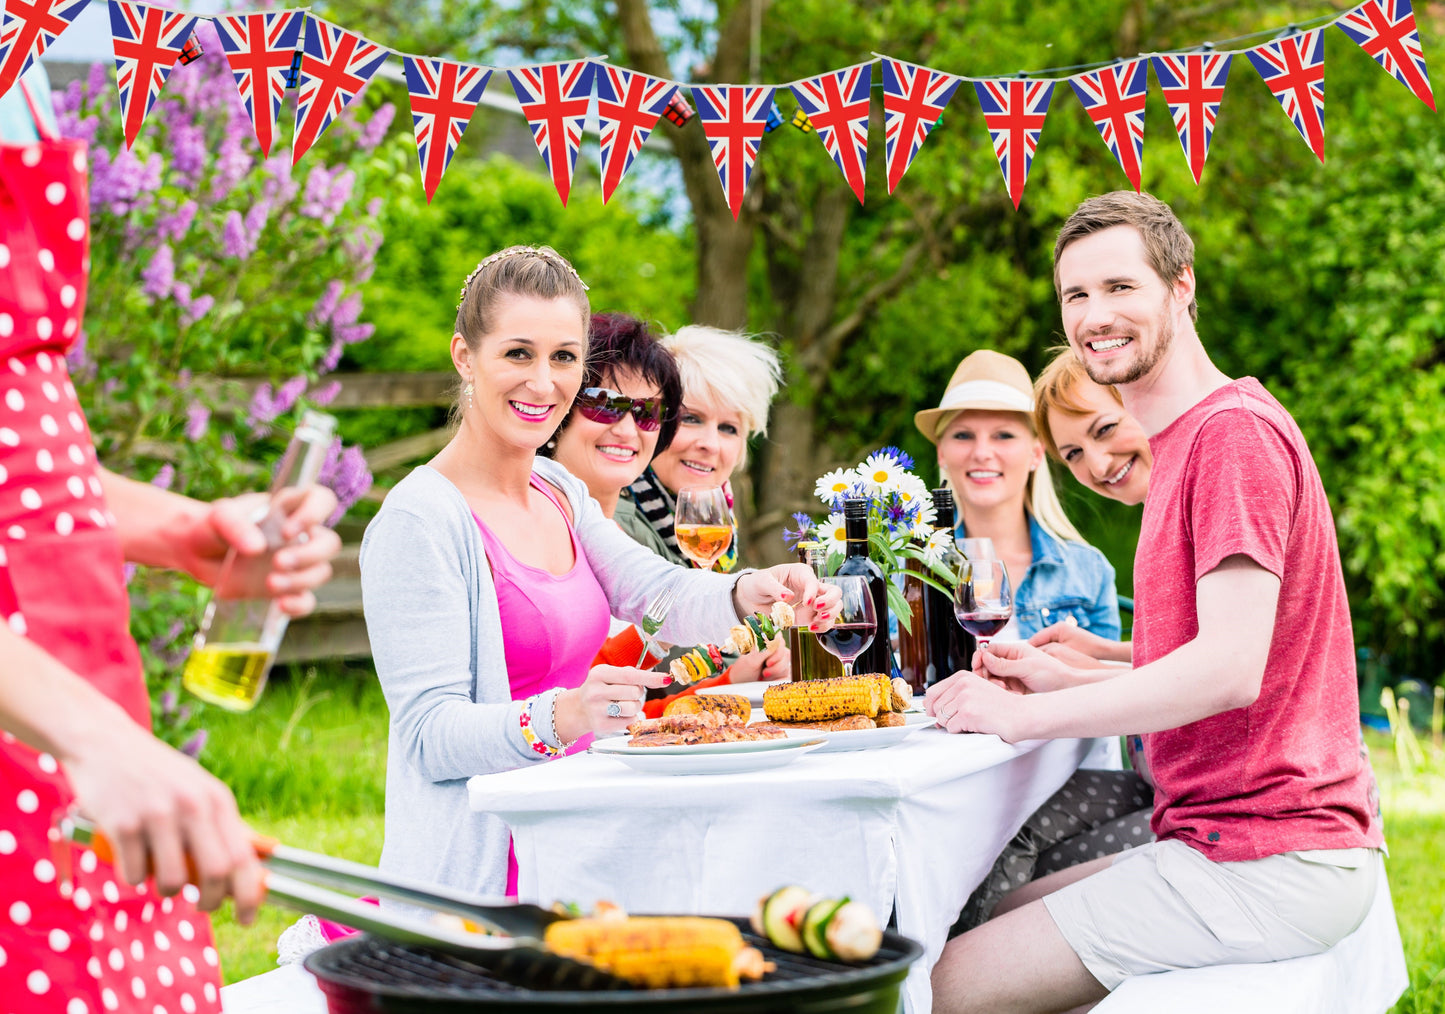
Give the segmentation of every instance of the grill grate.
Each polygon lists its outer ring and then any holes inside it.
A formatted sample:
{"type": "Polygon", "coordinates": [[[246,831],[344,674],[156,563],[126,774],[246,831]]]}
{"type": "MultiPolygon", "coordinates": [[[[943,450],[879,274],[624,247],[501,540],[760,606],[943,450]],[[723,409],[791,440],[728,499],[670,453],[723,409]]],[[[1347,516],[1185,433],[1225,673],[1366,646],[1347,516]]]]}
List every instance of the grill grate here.
{"type": "Polygon", "coordinates": [[[539,967],[543,962],[503,952],[486,952],[487,966],[456,955],[390,942],[365,934],[340,941],[310,956],[305,963],[331,999],[332,1014],[355,1010],[459,1010],[476,1005],[491,1008],[588,1008],[631,1009],[640,1007],[736,1010],[790,1009],[788,998],[808,996],[810,1010],[826,1010],[812,1002],[827,995],[854,999],[838,1006],[859,1011],[858,998],[877,991],[885,1003],[897,1004],[897,987],[922,951],[916,943],[889,932],[878,955],[865,965],[844,965],[782,951],[744,930],[748,944],[759,948],[777,968],[761,982],[747,983],[735,990],[709,988],[650,991],[615,988],[613,977],[589,970],[567,972],[539,967]]]}

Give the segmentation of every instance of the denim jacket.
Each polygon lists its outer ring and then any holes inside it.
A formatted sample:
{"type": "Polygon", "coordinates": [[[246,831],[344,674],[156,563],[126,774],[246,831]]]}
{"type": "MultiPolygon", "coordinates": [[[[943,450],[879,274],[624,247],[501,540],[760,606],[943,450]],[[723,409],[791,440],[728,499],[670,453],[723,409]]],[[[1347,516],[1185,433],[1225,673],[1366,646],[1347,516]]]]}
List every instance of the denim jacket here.
{"type": "MultiPolygon", "coordinates": [[[[1056,538],[1029,515],[1032,562],[1022,581],[1010,574],[1013,581],[1015,612],[1021,637],[1027,639],[1043,628],[1071,617],[1082,628],[1105,638],[1117,640],[1121,632],[1114,568],[1099,550],[1087,544],[1056,538]]],[[[955,532],[956,537],[964,537],[966,533],[960,520],[955,532]]]]}

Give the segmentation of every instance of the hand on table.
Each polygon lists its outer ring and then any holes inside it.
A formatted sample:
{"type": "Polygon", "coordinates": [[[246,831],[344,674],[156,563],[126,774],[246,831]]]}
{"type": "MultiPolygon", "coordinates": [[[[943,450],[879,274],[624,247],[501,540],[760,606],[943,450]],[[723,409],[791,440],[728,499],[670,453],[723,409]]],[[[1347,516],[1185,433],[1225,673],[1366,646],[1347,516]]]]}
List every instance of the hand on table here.
{"type": "Polygon", "coordinates": [[[574,690],[563,691],[556,699],[554,730],[561,742],[569,743],[589,733],[604,735],[622,732],[641,715],[647,689],[665,687],[673,681],[669,673],[603,664],[594,666],[582,686],[574,690]]]}
{"type": "Polygon", "coordinates": [[[1007,690],[1017,693],[1040,693],[1076,685],[1079,681],[1075,670],[1064,661],[1025,642],[991,642],[988,646],[975,652],[972,661],[974,675],[990,680],[1007,690]]]}
{"type": "Polygon", "coordinates": [[[767,650],[750,652],[741,656],[729,669],[729,682],[735,684],[762,681],[785,680],[791,677],[790,654],[785,643],[780,639],[770,644],[767,650]]]}
{"type": "MultiPolygon", "coordinates": [[[[314,486],[291,497],[280,534],[285,544],[269,556],[269,567],[254,566],[234,569],[232,577],[237,583],[228,592],[238,597],[273,597],[288,615],[301,617],[316,607],[313,590],[331,578],[330,561],[342,547],[339,536],[324,525],[338,503],[333,492],[324,487],[314,486]]],[[[207,585],[214,586],[228,550],[234,546],[240,556],[262,558],[267,552],[267,540],[255,519],[268,503],[267,494],[255,493],[215,501],[193,519],[191,526],[179,534],[179,565],[207,585]]]]}
{"type": "Polygon", "coordinates": [[[930,686],[926,691],[924,704],[925,712],[936,717],[937,723],[951,733],[975,732],[995,734],[1009,743],[1023,738],[1017,731],[1024,698],[973,672],[961,671],[930,686]]]}
{"type": "Polygon", "coordinates": [[[817,631],[830,629],[841,598],[838,588],[821,583],[810,567],[802,564],[786,564],[747,573],[740,577],[734,590],[740,618],[757,612],[768,613],[774,602],[785,601],[794,607],[796,623],[817,631]]]}
{"type": "Polygon", "coordinates": [[[215,909],[225,897],[234,897],[237,921],[249,925],[265,893],[262,868],[253,847],[253,834],[240,817],[232,791],[194,761],[166,745],[128,719],[112,723],[61,758],[81,811],[110,839],[121,878],[134,886],[153,874],[157,891],[169,897],[192,879],[187,860],[194,872],[201,910],[215,909]]]}
{"type": "Polygon", "coordinates": [[[1050,645],[1071,649],[1093,660],[1129,662],[1132,658],[1132,646],[1130,642],[1123,642],[1107,639],[1083,629],[1073,622],[1068,621],[1053,624],[1041,630],[1028,639],[1028,643],[1048,651],[1050,645]]]}

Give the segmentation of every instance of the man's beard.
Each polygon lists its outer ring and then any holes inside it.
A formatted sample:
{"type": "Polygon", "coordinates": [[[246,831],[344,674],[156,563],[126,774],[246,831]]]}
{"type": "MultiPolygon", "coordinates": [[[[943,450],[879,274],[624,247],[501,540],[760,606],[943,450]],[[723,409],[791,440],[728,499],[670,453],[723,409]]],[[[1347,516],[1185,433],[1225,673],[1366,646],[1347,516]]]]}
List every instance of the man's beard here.
{"type": "MultiPolygon", "coordinates": [[[[1147,376],[1162,360],[1169,350],[1174,336],[1173,320],[1169,313],[1167,303],[1161,310],[1156,330],[1157,340],[1153,348],[1143,352],[1131,361],[1117,365],[1111,369],[1104,364],[1095,362],[1086,357],[1080,357],[1088,376],[1096,383],[1107,386],[1132,384],[1147,376]]],[[[1138,344],[1138,335],[1132,335],[1133,343],[1138,344]]]]}

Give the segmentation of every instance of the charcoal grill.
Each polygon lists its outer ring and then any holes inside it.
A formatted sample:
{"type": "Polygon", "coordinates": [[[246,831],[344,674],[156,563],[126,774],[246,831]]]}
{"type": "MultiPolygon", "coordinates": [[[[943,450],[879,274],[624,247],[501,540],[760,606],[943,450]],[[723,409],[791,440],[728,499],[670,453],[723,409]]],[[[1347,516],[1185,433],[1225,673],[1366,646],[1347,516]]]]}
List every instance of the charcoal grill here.
{"type": "Polygon", "coordinates": [[[483,1010],[489,1014],[533,1014],[644,1010],[652,1014],[699,1011],[762,1014],[819,1014],[830,1011],[847,1011],[851,1014],[897,1014],[902,980],[923,949],[916,943],[889,931],[876,958],[860,965],[846,965],[782,951],[749,932],[746,920],[734,919],[750,945],[757,947],[778,967],[760,982],[745,983],[735,990],[704,988],[643,991],[616,987],[600,974],[593,988],[575,980],[579,972],[532,967],[523,955],[514,955],[510,966],[493,963],[486,966],[455,954],[392,942],[366,934],[344,939],[310,955],[305,964],[326,996],[330,1014],[448,1014],[483,1010]]]}

